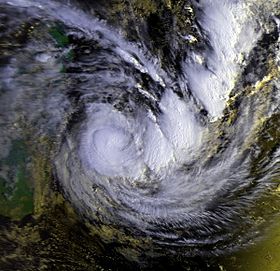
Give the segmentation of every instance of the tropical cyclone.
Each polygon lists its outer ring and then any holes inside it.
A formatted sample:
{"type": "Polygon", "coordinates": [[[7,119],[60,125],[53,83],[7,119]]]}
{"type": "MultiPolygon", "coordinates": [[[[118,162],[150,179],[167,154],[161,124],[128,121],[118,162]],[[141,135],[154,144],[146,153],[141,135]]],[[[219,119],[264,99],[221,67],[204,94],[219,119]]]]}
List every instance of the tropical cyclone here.
{"type": "Polygon", "coordinates": [[[106,103],[100,103],[99,99],[86,104],[84,124],[76,123],[64,142],[56,160],[58,176],[67,194],[88,217],[94,221],[101,219],[105,224],[118,225],[129,230],[133,233],[151,237],[155,243],[170,246],[194,247],[196,253],[205,253],[203,246],[212,245],[219,251],[226,245],[229,249],[236,246],[235,238],[252,223],[246,213],[271,180],[268,176],[257,179],[251,176],[250,166],[253,157],[248,152],[248,147],[242,144],[253,130],[249,119],[256,119],[249,102],[244,102],[240,119],[232,127],[233,131],[229,136],[231,142],[221,153],[213,153],[208,144],[219,145],[216,138],[212,133],[212,122],[219,122],[223,116],[227,101],[249,60],[249,56],[264,33],[258,14],[252,12],[250,5],[240,1],[200,1],[196,8],[200,10],[198,18],[203,36],[210,45],[203,50],[191,50],[188,57],[181,63],[182,74],[178,84],[150,55],[146,49],[125,41],[121,36],[114,36],[114,41],[107,35],[108,28],[98,29],[103,34],[99,44],[109,44],[110,51],[100,49],[100,53],[94,57],[95,65],[108,63],[115,68],[111,71],[103,71],[93,74],[92,84],[97,81],[99,86],[93,86],[93,93],[103,92],[112,93],[116,99],[106,103]],[[145,88],[137,74],[145,74],[150,80],[150,88],[145,88]],[[120,77],[129,77],[129,81],[124,80],[120,85],[120,77]],[[201,108],[208,113],[206,117],[201,114],[201,108]],[[158,96],[156,90],[160,85],[162,90],[158,96]],[[117,107],[117,103],[123,103],[123,107],[117,107]],[[175,91],[183,93],[181,98],[175,91]],[[143,99],[139,104],[138,95],[143,99]],[[126,92],[126,99],[121,98],[126,92]],[[181,86],[180,90],[175,88],[181,86]]]}
{"type": "MultiPolygon", "coordinates": [[[[189,255],[216,254],[241,246],[255,233],[250,214],[254,209],[255,202],[273,186],[272,181],[276,175],[279,158],[279,146],[274,144],[269,157],[258,158],[262,147],[259,143],[267,121],[279,113],[279,64],[276,56],[279,55],[279,20],[276,13],[280,13],[273,4],[264,7],[262,2],[221,0],[205,1],[193,1],[192,8],[196,14],[195,24],[202,46],[190,46],[197,38],[173,32],[174,37],[185,40],[178,63],[164,61],[162,56],[150,48],[148,32],[134,41],[123,35],[119,28],[111,26],[90,13],[82,11],[76,1],[66,4],[53,1],[22,1],[10,0],[9,5],[38,8],[41,16],[46,16],[63,24],[72,40],[71,48],[75,54],[75,61],[66,64],[66,76],[76,82],[72,90],[66,93],[73,106],[72,115],[68,116],[64,130],[60,132],[54,163],[54,172],[65,196],[84,217],[96,226],[107,225],[123,229],[135,239],[139,236],[149,238],[155,247],[167,251],[173,251],[174,247],[183,248],[182,252],[189,255]],[[258,74],[251,63],[255,60],[263,75],[258,74]],[[260,64],[253,58],[256,54],[265,58],[260,64]],[[253,172],[259,166],[257,175],[253,172]],[[262,7],[266,15],[262,15],[262,7]]],[[[168,59],[172,59],[177,52],[171,42],[168,59]]]]}

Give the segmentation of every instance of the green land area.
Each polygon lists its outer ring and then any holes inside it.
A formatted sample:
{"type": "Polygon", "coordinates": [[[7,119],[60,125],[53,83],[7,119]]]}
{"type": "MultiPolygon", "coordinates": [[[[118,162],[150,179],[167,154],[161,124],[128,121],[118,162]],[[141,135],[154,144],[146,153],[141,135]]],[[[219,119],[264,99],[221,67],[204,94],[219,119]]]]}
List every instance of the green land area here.
{"type": "Polygon", "coordinates": [[[26,146],[24,142],[20,140],[16,140],[12,142],[12,146],[9,154],[6,158],[1,161],[1,166],[7,168],[7,173],[5,177],[6,178],[0,177],[0,214],[14,219],[20,219],[24,217],[24,216],[33,212],[33,190],[31,185],[30,174],[28,167],[28,154],[26,146]]]}

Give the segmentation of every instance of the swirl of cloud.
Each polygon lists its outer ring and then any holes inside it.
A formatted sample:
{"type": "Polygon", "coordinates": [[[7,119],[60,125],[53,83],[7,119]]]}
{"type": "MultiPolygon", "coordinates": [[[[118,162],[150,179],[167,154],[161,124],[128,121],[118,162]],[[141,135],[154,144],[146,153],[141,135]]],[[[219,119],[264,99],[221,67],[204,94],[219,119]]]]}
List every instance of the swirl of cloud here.
{"type": "MultiPolygon", "coordinates": [[[[25,1],[20,2],[25,7],[36,5],[46,13],[71,28],[74,36],[83,37],[90,46],[86,53],[78,46],[75,62],[68,75],[80,82],[75,90],[79,95],[73,118],[69,117],[69,122],[61,138],[61,143],[54,159],[55,172],[65,195],[76,208],[95,225],[105,224],[125,229],[135,236],[144,236],[152,239],[155,244],[170,247],[194,248],[195,254],[203,253],[211,245],[215,253],[240,242],[240,235],[251,223],[247,212],[269,182],[270,174],[258,179],[251,175],[252,149],[254,126],[259,116],[253,107],[258,107],[259,112],[270,112],[279,99],[270,99],[271,104],[244,97],[235,124],[227,130],[228,136],[226,143],[221,143],[217,135],[224,124],[223,119],[227,102],[249,60],[250,56],[264,32],[250,8],[251,1],[201,1],[196,4],[198,10],[204,10],[199,19],[203,31],[202,36],[211,45],[201,50],[186,49],[188,56],[180,63],[183,73],[176,77],[160,64],[160,60],[149,51],[143,43],[129,42],[119,32],[98,19],[70,6],[51,1],[47,4],[41,1],[25,1]]],[[[264,168],[265,172],[280,158],[276,155],[264,168]]],[[[20,5],[19,1],[11,0],[12,5],[20,5]]],[[[257,81],[254,88],[258,87],[257,81]]]]}

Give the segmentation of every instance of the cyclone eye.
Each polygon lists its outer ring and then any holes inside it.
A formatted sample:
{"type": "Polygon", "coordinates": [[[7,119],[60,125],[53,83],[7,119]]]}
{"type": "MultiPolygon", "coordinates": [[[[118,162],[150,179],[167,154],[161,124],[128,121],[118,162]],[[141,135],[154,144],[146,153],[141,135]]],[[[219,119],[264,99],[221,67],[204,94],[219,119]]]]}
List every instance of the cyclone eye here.
{"type": "Polygon", "coordinates": [[[95,131],[92,136],[92,146],[90,146],[92,152],[91,157],[93,163],[97,171],[102,174],[106,173],[105,169],[103,173],[101,168],[98,168],[98,165],[104,164],[104,166],[112,171],[119,172],[125,171],[129,167],[133,167],[135,158],[135,148],[130,144],[134,144],[131,139],[131,135],[123,129],[115,127],[105,127],[105,128],[95,131]]]}

